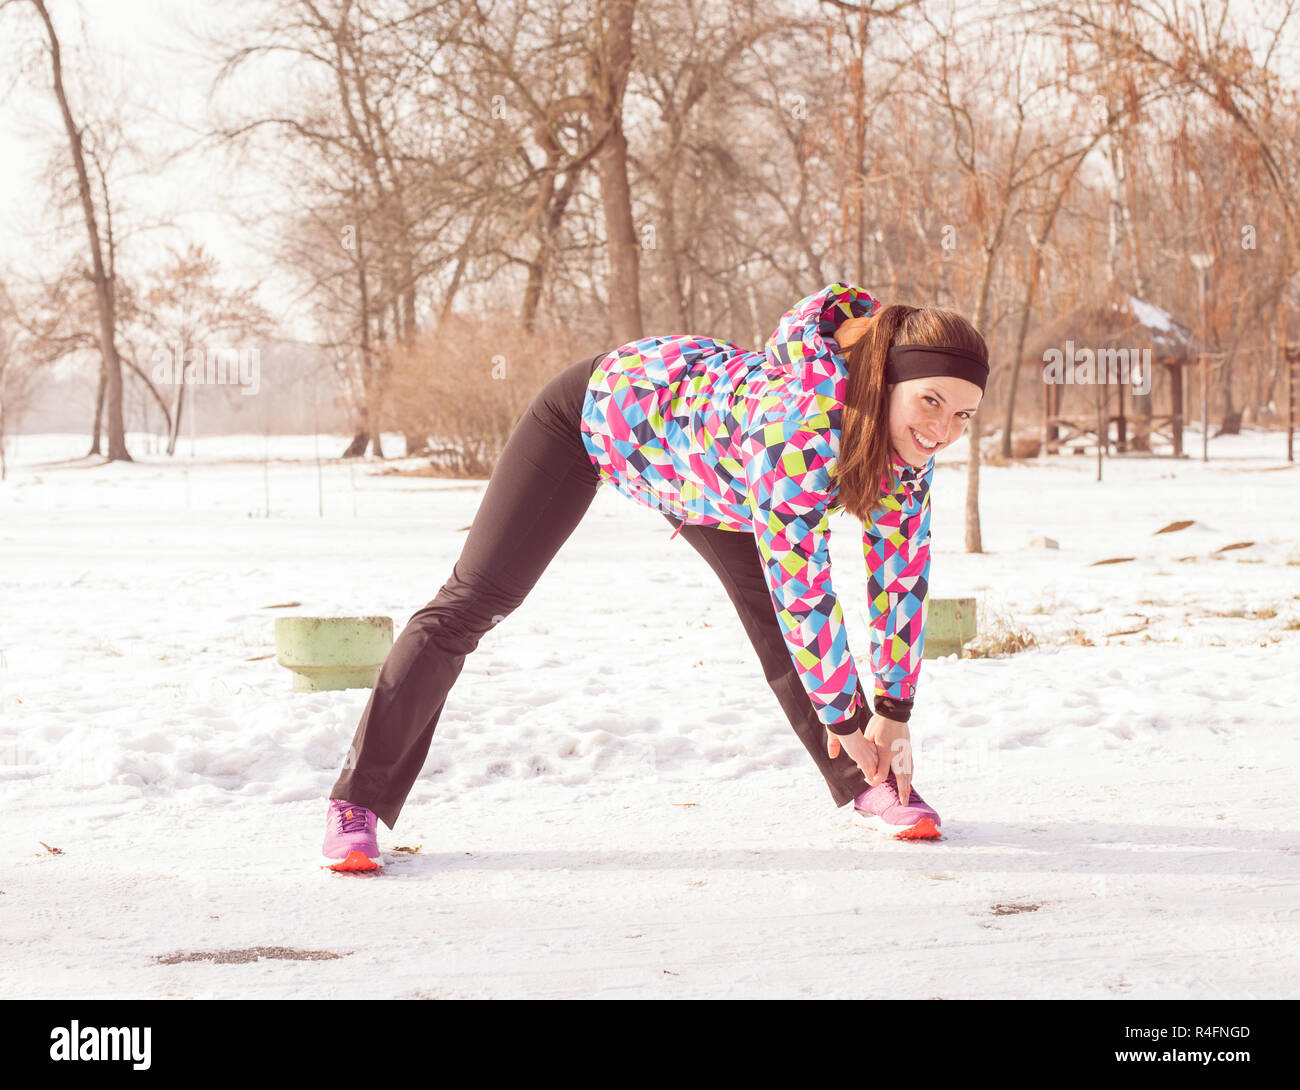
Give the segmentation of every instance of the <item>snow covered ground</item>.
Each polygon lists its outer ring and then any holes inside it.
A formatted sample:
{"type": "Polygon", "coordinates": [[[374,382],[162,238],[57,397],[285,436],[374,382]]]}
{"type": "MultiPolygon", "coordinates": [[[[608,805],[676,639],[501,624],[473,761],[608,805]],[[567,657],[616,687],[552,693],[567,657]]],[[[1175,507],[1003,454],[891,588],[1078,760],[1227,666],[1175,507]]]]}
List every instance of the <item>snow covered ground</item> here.
{"type": "MultiPolygon", "coordinates": [[[[1300,469],[1288,467],[1276,432],[1211,440],[1211,460],[1109,460],[1099,486],[1091,457],[982,470],[983,556],[961,551],[965,471],[947,451],[935,477],[933,596],[977,596],[984,628],[1029,631],[1038,645],[1007,657],[927,660],[913,722],[918,787],[945,819],[940,842],[891,842],[837,808],[779,710],[727,599],[703,561],[654,514],[606,489],[527,602],[470,656],[397,830],[379,829],[388,865],[378,876],[339,876],[317,868],[327,798],[368,691],[297,694],[273,656],[273,618],[286,613],[392,615],[399,629],[446,578],[480,498],[483,483],[394,476],[376,464],[315,463],[312,437],[200,439],[175,459],[102,466],[75,460],[81,436],[19,436],[0,493],[0,783],[6,824],[0,863],[0,981],[6,994],[35,998],[517,997],[1236,998],[1293,996],[1300,973],[1300,741],[1300,469]],[[657,645],[663,676],[618,661],[657,645]],[[670,583],[697,605],[689,617],[666,608],[670,583]],[[1177,533],[1153,533],[1175,519],[1194,523],[1177,533]],[[1060,549],[1029,546],[1046,534],[1060,549]]],[[[835,579],[860,663],[866,661],[865,569],[853,523],[836,524],[835,579]]]]}

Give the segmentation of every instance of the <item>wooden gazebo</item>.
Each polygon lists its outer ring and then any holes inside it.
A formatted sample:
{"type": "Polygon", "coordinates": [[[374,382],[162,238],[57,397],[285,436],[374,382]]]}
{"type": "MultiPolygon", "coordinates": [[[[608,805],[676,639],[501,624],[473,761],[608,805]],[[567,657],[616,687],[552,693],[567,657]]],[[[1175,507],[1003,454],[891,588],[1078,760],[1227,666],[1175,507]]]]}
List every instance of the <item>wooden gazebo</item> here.
{"type": "Polygon", "coordinates": [[[1099,444],[1118,453],[1150,451],[1153,437],[1169,443],[1175,457],[1183,454],[1184,396],[1187,369],[1198,364],[1197,343],[1190,329],[1158,306],[1130,295],[1112,300],[1078,307],[1040,328],[1032,343],[1036,346],[1035,363],[1041,362],[1043,374],[1043,451],[1054,454],[1083,437],[1082,449],[1099,444]],[[1075,395],[1069,408],[1064,403],[1066,385],[1051,366],[1060,357],[1067,377],[1077,373],[1087,399],[1075,395]],[[1148,384],[1148,394],[1136,394],[1134,387],[1148,384]],[[1149,379],[1142,373],[1150,367],[1149,379]]]}

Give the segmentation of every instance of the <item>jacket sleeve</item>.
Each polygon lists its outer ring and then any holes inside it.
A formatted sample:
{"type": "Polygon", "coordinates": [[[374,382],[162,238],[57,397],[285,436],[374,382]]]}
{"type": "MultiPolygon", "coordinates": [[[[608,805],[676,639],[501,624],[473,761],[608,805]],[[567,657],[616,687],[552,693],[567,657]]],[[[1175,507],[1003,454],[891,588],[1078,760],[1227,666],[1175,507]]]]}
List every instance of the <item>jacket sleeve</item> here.
{"type": "Polygon", "coordinates": [[[894,489],[881,499],[865,523],[863,543],[868,575],[869,618],[876,697],[906,702],[898,718],[906,720],[916,690],[923,656],[930,567],[930,488],[934,467],[932,460],[922,475],[899,474],[894,489]]]}
{"type": "Polygon", "coordinates": [[[832,588],[829,548],[827,457],[823,446],[824,434],[787,419],[758,425],[750,435],[746,470],[749,502],[756,541],[779,625],[801,682],[819,719],[828,726],[850,718],[864,703],[856,668],[849,650],[841,607],[832,588]]]}
{"type": "Polygon", "coordinates": [[[832,396],[837,369],[831,355],[839,349],[834,334],[839,324],[851,317],[869,316],[880,304],[861,287],[837,282],[801,300],[782,316],[765,346],[765,352],[770,364],[791,369],[799,376],[805,389],[832,396]]]}

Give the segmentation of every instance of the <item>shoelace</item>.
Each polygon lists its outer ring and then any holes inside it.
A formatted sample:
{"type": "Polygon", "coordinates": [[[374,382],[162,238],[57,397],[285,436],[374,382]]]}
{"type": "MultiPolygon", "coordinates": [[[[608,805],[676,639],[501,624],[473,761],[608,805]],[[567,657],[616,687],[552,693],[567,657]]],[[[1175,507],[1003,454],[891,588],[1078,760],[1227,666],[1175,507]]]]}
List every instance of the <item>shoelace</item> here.
{"type": "Polygon", "coordinates": [[[366,831],[367,826],[367,816],[369,811],[362,807],[355,806],[339,807],[338,812],[342,832],[347,833],[366,831]],[[349,813],[353,815],[349,818],[349,813]]]}
{"type": "Polygon", "coordinates": [[[917,802],[917,793],[913,787],[909,792],[908,802],[904,804],[903,803],[896,779],[891,771],[889,776],[879,786],[886,786],[891,790],[894,797],[894,802],[896,805],[923,805],[917,802]]]}

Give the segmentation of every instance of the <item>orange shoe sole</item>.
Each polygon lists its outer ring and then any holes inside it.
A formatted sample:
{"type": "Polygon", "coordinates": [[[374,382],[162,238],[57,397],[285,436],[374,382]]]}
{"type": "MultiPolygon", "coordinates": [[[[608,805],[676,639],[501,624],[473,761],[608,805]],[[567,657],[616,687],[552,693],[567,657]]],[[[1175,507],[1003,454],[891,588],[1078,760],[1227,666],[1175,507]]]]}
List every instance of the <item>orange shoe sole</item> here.
{"type": "Polygon", "coordinates": [[[898,839],[919,839],[938,838],[942,835],[939,828],[935,826],[933,820],[927,817],[922,819],[915,825],[909,828],[901,830],[894,836],[898,839]]]}
{"type": "Polygon", "coordinates": [[[912,826],[901,828],[885,824],[879,817],[858,811],[858,816],[871,829],[895,839],[934,839],[941,838],[942,834],[940,827],[936,825],[932,819],[925,817],[912,826]]]}
{"type": "Polygon", "coordinates": [[[377,870],[382,868],[382,863],[377,863],[367,856],[360,850],[353,850],[342,860],[328,865],[327,869],[339,872],[360,872],[377,870]]]}

